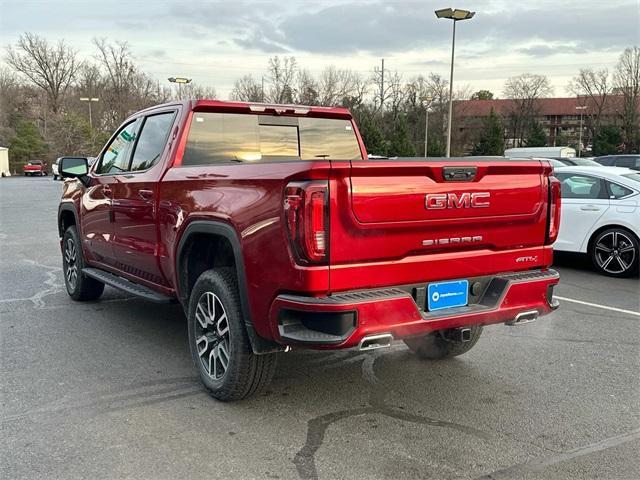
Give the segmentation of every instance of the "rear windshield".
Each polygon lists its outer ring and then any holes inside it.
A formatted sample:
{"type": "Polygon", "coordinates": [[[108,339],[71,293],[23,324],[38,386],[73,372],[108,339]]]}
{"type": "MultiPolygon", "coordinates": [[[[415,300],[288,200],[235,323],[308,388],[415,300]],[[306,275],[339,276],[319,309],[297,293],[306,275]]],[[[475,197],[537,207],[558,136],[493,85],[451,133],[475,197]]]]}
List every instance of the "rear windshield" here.
{"type": "Polygon", "coordinates": [[[28,165],[41,166],[42,164],[42,162],[40,161],[30,161],[29,160],[28,165]]]}
{"type": "Polygon", "coordinates": [[[183,159],[183,165],[202,165],[234,161],[249,162],[272,159],[281,161],[312,160],[325,158],[346,160],[361,159],[362,155],[350,120],[318,118],[200,112],[194,114],[183,159]]]}

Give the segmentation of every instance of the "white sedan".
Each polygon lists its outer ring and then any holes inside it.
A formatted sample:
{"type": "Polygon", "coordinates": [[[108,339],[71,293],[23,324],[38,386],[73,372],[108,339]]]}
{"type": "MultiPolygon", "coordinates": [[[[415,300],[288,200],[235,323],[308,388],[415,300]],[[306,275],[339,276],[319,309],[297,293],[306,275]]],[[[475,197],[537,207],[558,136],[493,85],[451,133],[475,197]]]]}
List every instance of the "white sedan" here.
{"type": "Polygon", "coordinates": [[[606,275],[619,277],[635,275],[639,270],[640,244],[640,172],[625,168],[615,167],[576,167],[556,168],[554,175],[562,182],[562,200],[560,229],[558,238],[554,245],[554,250],[585,253],[589,254],[596,269],[606,275]]]}

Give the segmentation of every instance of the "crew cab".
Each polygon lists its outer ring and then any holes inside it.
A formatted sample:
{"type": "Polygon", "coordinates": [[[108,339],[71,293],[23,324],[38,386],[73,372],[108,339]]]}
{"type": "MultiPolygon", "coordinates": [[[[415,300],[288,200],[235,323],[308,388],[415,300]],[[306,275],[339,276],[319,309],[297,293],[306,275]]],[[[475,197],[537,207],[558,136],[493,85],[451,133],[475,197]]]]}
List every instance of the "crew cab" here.
{"type": "Polygon", "coordinates": [[[47,176],[46,166],[44,162],[39,160],[31,160],[26,163],[23,168],[23,172],[25,176],[47,176]]]}
{"type": "Polygon", "coordinates": [[[347,109],[200,100],[156,106],[133,115],[116,131],[90,169],[84,159],[63,158],[59,173],[66,178],[58,215],[66,290],[75,301],[96,300],[107,284],[155,302],[180,302],[186,312],[192,358],[203,382],[215,398],[228,401],[243,398],[263,388],[273,375],[277,353],[292,348],[371,350],[389,346],[394,339],[402,340],[422,358],[443,358],[465,353],[477,342],[484,325],[503,323],[519,326],[557,308],[552,292],[560,277],[550,266],[560,218],[560,186],[548,161],[492,158],[369,158],[351,113],[347,109]]]}

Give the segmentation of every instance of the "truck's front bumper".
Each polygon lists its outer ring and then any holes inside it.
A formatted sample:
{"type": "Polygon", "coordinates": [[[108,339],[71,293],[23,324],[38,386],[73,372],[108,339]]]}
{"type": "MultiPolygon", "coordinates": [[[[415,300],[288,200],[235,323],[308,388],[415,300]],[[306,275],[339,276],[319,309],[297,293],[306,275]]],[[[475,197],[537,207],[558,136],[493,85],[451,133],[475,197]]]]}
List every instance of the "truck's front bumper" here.
{"type": "Polygon", "coordinates": [[[390,334],[397,339],[421,335],[434,331],[479,324],[485,325],[512,322],[522,312],[536,312],[540,317],[556,309],[558,305],[553,299],[553,288],[559,281],[559,273],[549,269],[518,272],[469,280],[470,285],[479,284],[481,291],[470,297],[470,305],[431,312],[425,310],[423,300],[414,285],[370,290],[343,292],[325,297],[310,297],[291,295],[280,295],[274,301],[270,310],[270,323],[274,328],[273,335],[282,344],[301,345],[317,348],[347,348],[357,346],[363,338],[373,335],[390,334]]]}

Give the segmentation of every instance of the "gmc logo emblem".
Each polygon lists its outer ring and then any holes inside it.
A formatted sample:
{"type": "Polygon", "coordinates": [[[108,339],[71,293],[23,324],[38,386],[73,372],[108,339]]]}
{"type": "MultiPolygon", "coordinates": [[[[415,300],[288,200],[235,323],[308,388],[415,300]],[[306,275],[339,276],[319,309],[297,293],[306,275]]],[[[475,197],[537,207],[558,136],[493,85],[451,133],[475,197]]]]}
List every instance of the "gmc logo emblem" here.
{"type": "Polygon", "coordinates": [[[465,208],[485,208],[490,206],[490,192],[477,192],[475,193],[465,192],[458,194],[453,193],[431,194],[427,194],[425,201],[425,208],[428,209],[465,208]]]}

